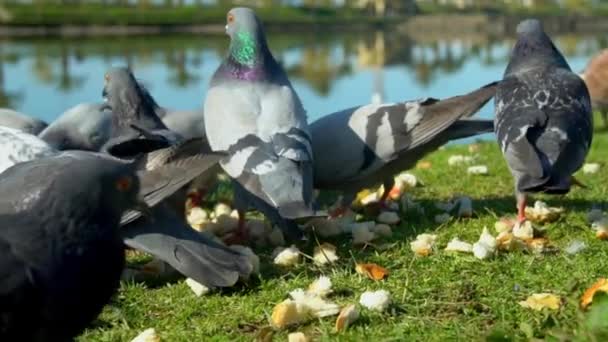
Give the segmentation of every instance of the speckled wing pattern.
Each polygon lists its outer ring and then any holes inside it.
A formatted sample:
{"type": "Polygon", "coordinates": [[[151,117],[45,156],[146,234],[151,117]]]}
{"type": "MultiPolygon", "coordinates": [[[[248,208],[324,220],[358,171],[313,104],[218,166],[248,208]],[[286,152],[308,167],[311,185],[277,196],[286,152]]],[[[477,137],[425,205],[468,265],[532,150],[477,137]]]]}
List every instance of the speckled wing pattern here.
{"type": "Polygon", "coordinates": [[[35,136],[15,129],[0,126],[0,173],[15,164],[55,154],[57,151],[47,144],[47,143],[35,136]]]}
{"type": "Polygon", "coordinates": [[[568,177],[578,169],[582,164],[591,144],[592,130],[591,104],[585,84],[578,76],[568,70],[560,68],[538,68],[507,76],[497,91],[495,106],[496,111],[495,130],[500,147],[512,172],[517,176],[517,188],[521,191],[534,191],[546,185],[559,187],[563,177],[568,177]]]}

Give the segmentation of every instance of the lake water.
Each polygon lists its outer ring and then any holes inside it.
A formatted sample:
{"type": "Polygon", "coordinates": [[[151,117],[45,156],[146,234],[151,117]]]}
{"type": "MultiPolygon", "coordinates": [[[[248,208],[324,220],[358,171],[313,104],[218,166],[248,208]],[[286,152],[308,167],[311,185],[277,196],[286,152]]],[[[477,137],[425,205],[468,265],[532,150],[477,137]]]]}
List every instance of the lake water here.
{"type": "MultiPolygon", "coordinates": [[[[430,38],[422,34],[418,37],[380,32],[369,32],[364,34],[304,34],[269,34],[269,43],[274,54],[284,65],[309,114],[310,121],[337,110],[370,102],[374,95],[387,102],[427,97],[442,98],[465,93],[492,81],[500,79],[505,68],[513,39],[480,35],[464,36],[452,35],[448,38],[430,38]]],[[[85,38],[52,38],[0,40],[0,107],[9,107],[50,122],[66,109],[81,102],[100,102],[104,71],[111,66],[131,65],[136,75],[149,89],[160,105],[173,109],[194,109],[202,105],[209,80],[228,47],[228,38],[222,35],[206,36],[181,36],[85,38]]],[[[607,45],[606,41],[598,36],[573,35],[554,37],[556,43],[566,56],[573,70],[581,71],[591,56],[607,45]]],[[[482,117],[492,117],[492,102],[479,112],[482,117]]]]}

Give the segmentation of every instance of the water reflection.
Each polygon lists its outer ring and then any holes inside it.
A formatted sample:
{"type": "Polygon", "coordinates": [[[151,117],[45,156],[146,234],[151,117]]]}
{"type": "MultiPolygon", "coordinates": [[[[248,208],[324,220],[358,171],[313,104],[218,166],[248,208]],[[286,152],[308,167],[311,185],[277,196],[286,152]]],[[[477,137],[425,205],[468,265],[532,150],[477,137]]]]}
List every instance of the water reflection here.
{"type": "MultiPolygon", "coordinates": [[[[430,96],[443,97],[462,93],[500,78],[504,69],[513,39],[479,34],[449,36],[417,34],[399,34],[383,32],[369,32],[364,34],[270,34],[270,43],[276,57],[283,63],[304,103],[312,120],[332,111],[375,100],[392,101],[430,96]]],[[[208,81],[224,53],[228,42],[225,36],[159,36],[82,39],[74,38],[0,40],[0,107],[10,107],[50,121],[68,107],[80,102],[101,100],[103,73],[110,65],[129,65],[163,106],[179,109],[197,108],[201,105],[208,81]]],[[[581,70],[592,55],[608,44],[606,37],[570,34],[556,37],[556,43],[566,55],[574,71],[581,70]]],[[[483,111],[485,117],[491,115],[489,107],[483,111]]]]}

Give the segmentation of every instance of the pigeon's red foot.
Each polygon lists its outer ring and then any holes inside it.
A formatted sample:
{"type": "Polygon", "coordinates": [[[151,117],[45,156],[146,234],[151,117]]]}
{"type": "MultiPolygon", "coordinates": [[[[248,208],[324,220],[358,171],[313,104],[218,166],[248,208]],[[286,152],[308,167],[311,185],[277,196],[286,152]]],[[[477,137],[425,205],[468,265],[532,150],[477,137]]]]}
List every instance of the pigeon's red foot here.
{"type": "Polygon", "coordinates": [[[195,207],[199,206],[200,207],[203,202],[205,197],[206,197],[206,190],[202,189],[192,191],[187,194],[187,203],[188,201],[190,207],[195,207]]]}
{"type": "Polygon", "coordinates": [[[348,208],[349,207],[344,206],[340,206],[332,210],[330,210],[328,214],[329,218],[338,218],[342,216],[347,212],[348,208]]]}
{"type": "Polygon", "coordinates": [[[575,185],[579,187],[584,189],[588,189],[588,187],[580,181],[573,176],[571,176],[571,181],[572,185],[575,185]]]}
{"type": "Polygon", "coordinates": [[[228,245],[246,245],[250,241],[249,237],[249,233],[248,229],[246,225],[245,212],[239,210],[239,218],[237,228],[234,233],[230,234],[222,240],[228,245]]]}
{"type": "Polygon", "coordinates": [[[227,245],[246,245],[250,241],[249,236],[249,231],[245,228],[243,229],[238,229],[234,232],[223,238],[224,243],[227,245]]]}
{"type": "Polygon", "coordinates": [[[517,208],[518,210],[517,221],[520,225],[526,221],[526,217],[525,213],[526,201],[524,197],[523,199],[519,200],[518,199],[517,208]]]}

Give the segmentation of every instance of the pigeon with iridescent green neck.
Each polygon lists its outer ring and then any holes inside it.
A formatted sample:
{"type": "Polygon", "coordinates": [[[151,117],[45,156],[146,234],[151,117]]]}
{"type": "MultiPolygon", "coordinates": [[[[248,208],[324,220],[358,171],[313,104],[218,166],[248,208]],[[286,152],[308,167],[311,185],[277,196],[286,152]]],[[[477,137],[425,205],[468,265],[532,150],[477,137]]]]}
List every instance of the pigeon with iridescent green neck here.
{"type": "Polygon", "coordinates": [[[251,205],[259,210],[281,227],[290,239],[299,239],[303,234],[291,219],[314,216],[311,206],[312,198],[312,153],[310,136],[306,119],[306,113],[285,72],[272,55],[268,47],[262,25],[252,9],[245,8],[235,8],[228,12],[226,30],[231,39],[228,55],[213,76],[205,102],[204,117],[207,137],[213,150],[230,152],[221,162],[221,166],[235,180],[237,187],[235,203],[241,214],[251,205]]]}

